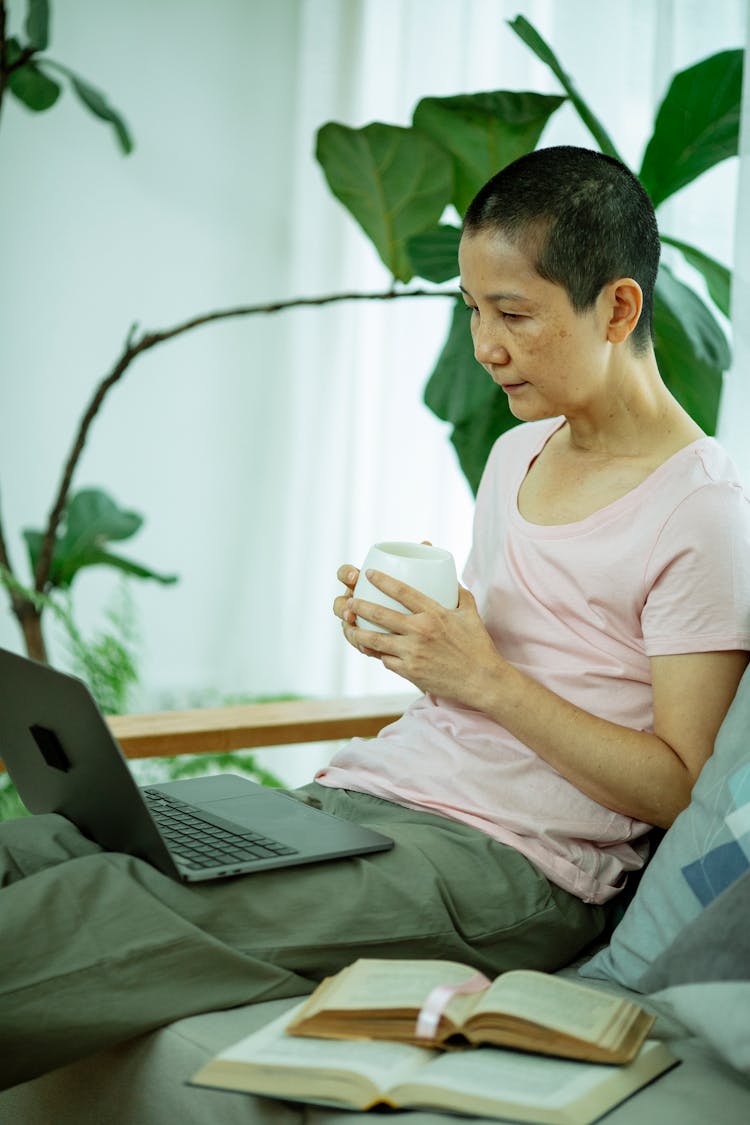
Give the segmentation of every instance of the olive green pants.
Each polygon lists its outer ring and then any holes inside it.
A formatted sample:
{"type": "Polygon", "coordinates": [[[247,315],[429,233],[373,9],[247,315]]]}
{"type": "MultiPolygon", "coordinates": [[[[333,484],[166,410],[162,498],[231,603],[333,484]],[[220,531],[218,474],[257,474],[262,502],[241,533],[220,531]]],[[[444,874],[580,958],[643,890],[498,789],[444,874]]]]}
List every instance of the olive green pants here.
{"type": "Polygon", "coordinates": [[[0,1089],[182,1017],[214,1009],[309,993],[318,981],[361,956],[445,958],[467,962],[491,976],[518,965],[552,970],[568,962],[603,930],[607,914],[550,884],[522,855],[470,827],[365,795],[311,785],[294,794],[333,813],[381,831],[396,841],[391,852],[184,886],[137,859],[118,853],[104,853],[60,816],[38,816],[0,823],[0,1089]]]}

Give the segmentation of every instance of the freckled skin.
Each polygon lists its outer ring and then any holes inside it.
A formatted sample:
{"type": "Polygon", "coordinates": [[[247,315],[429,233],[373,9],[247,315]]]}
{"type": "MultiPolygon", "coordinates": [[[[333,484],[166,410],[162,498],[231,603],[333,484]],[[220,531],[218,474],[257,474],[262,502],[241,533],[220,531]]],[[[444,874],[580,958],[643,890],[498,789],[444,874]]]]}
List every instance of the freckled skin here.
{"type": "Polygon", "coordinates": [[[585,410],[588,401],[603,394],[612,349],[607,337],[609,306],[606,295],[585,313],[575,311],[563,287],[541,278],[524,252],[497,232],[481,232],[462,236],[459,259],[465,301],[472,310],[471,328],[476,358],[499,386],[508,393],[510,409],[520,420],[532,420],[585,410]]]}
{"type": "Polygon", "coordinates": [[[629,338],[643,308],[640,287],[632,279],[622,278],[605,285],[592,307],[582,312],[574,309],[564,288],[539,276],[525,251],[496,231],[481,231],[463,235],[459,251],[463,297],[471,312],[471,331],[477,360],[508,397],[509,410],[522,422],[562,416],[568,421],[551,439],[529,472],[519,495],[519,503],[533,522],[563,522],[581,518],[628,491],[676,449],[699,436],[701,431],[674,401],[660,378],[653,352],[635,351],[629,338]]]}

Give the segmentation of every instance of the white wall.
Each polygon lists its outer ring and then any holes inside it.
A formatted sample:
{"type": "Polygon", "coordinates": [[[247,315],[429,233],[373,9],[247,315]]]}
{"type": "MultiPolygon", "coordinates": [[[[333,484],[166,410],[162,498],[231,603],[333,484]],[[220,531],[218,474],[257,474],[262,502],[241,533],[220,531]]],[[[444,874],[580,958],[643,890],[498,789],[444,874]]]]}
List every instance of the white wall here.
{"type": "MultiPolygon", "coordinates": [[[[147,329],[170,326],[194,314],[243,303],[361,288],[386,289],[389,280],[363,235],[329,193],[312,155],[315,129],[327,119],[358,126],[374,119],[406,124],[418,97],[497,88],[557,91],[556,82],[503,23],[522,11],[548,38],[630,161],[637,164],[671,72],[718,50],[745,42],[745,3],[729,0],[707,11],[702,3],[598,0],[277,0],[272,4],[234,0],[132,0],[126,5],[90,0],[57,0],[51,53],[103,89],[131,124],[137,147],[131,158],[119,155],[109,131],[81,109],[69,92],[51,112],[35,116],[9,100],[0,123],[0,240],[4,296],[0,308],[0,500],[14,559],[23,572],[20,528],[43,524],[76,423],[94,386],[110,368],[134,319],[147,329]]],[[[142,688],[135,704],[147,708],[204,691],[329,694],[404,688],[386,671],[345,648],[330,610],[338,562],[359,560],[373,538],[429,538],[453,549],[461,563],[469,545],[471,500],[442,426],[421,404],[422,386],[441,345],[447,314],[435,301],[387,306],[346,305],[210,326],[154,350],[136,364],[106,402],[82,459],[75,485],[100,485],[147,517],[143,532],[121,550],[157,569],[181,574],[176,588],[132,584],[142,641],[142,688]]],[[[663,227],[730,262],[734,243],[735,161],[712,171],[665,211],[663,227]]],[[[108,571],[81,576],[75,595],[83,625],[96,626],[114,585],[108,571]]],[[[590,143],[574,112],[565,106],[545,134],[546,142],[590,143]]],[[[0,643],[21,650],[20,636],[8,612],[0,606],[0,643]]],[[[10,1],[14,24],[21,22],[22,4],[10,1]]]]}

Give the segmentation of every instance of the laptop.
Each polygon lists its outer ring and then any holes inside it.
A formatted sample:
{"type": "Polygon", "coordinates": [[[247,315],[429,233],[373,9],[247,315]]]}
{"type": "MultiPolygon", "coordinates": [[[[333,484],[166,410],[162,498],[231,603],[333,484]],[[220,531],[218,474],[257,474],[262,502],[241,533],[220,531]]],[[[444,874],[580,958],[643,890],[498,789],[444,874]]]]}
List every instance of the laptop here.
{"type": "Polygon", "coordinates": [[[223,774],[137,787],[123,753],[86,685],[79,679],[0,648],[0,758],[30,813],[60,813],[105,850],[122,852],[144,859],[166,874],[183,882],[203,881],[387,850],[394,845],[390,838],[307,805],[281,791],[266,787],[239,775],[223,774]]]}

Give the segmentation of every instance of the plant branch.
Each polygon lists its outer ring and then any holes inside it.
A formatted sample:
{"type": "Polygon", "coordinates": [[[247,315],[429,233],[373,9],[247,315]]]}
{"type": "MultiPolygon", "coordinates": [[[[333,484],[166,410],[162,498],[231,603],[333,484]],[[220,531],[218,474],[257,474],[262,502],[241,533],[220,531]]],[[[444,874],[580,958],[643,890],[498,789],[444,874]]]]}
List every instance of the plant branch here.
{"type": "Polygon", "coordinates": [[[81,420],[62,475],[55,500],[50,513],[34,576],[34,589],[40,593],[44,592],[50,575],[56,534],[67,500],[74,473],[84,448],[90,428],[111,388],[116,385],[136,358],[142,353],[159,344],[203,325],[232,318],[261,314],[269,314],[299,307],[317,307],[345,301],[374,300],[382,301],[420,297],[457,297],[457,291],[435,290],[391,290],[385,292],[367,293],[349,292],[318,297],[292,299],[269,304],[241,306],[197,316],[171,328],[145,334],[136,340],[135,325],[129,332],[123,351],[110,372],[98,385],[81,420]]]}
{"type": "Polygon", "coordinates": [[[146,346],[150,347],[199,326],[225,319],[258,314],[269,314],[294,308],[305,307],[317,307],[347,301],[377,300],[384,301],[406,298],[421,297],[456,297],[460,295],[457,291],[435,290],[390,290],[372,293],[348,292],[317,297],[291,299],[263,305],[239,306],[234,308],[201,315],[172,328],[151,334],[143,339],[148,341],[146,346]]]}
{"type": "Polygon", "coordinates": [[[7,588],[14,613],[18,616],[21,611],[23,599],[19,596],[16,586],[17,579],[13,570],[5,538],[1,508],[0,511],[0,577],[7,588]]]}

